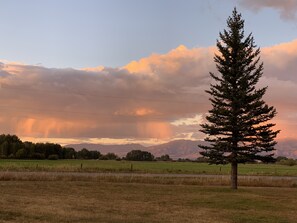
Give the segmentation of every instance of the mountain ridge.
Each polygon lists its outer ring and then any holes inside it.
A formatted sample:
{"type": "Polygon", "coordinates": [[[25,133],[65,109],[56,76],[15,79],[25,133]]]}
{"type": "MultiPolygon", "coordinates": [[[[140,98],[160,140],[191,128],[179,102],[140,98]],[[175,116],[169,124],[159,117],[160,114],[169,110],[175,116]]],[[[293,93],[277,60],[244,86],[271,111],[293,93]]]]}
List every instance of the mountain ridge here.
{"type": "MultiPolygon", "coordinates": [[[[84,148],[91,150],[95,150],[99,151],[103,154],[109,153],[114,153],[121,157],[123,157],[132,150],[143,150],[147,151],[151,153],[156,157],[158,157],[167,154],[172,158],[175,159],[181,158],[186,159],[195,159],[201,156],[199,152],[202,150],[197,146],[200,144],[206,144],[206,141],[196,140],[198,141],[190,140],[183,140],[176,140],[156,145],[148,146],[144,146],[140,144],[135,143],[110,145],[89,143],[71,144],[64,146],[67,147],[71,147],[76,150],[80,150],[84,148]]],[[[275,156],[284,156],[292,158],[297,158],[297,140],[292,139],[288,140],[280,140],[276,146],[275,156]]]]}
{"type": "Polygon", "coordinates": [[[200,150],[198,147],[198,143],[205,143],[204,141],[182,140],[176,140],[157,145],[148,146],[144,146],[140,144],[133,143],[129,144],[112,145],[96,144],[91,143],[69,144],[64,147],[71,147],[76,150],[80,150],[84,148],[91,150],[95,150],[100,151],[103,155],[109,152],[114,153],[121,157],[125,156],[129,152],[132,150],[144,150],[152,153],[155,157],[161,156],[167,154],[173,159],[184,158],[195,159],[200,156],[199,154],[200,150]]]}

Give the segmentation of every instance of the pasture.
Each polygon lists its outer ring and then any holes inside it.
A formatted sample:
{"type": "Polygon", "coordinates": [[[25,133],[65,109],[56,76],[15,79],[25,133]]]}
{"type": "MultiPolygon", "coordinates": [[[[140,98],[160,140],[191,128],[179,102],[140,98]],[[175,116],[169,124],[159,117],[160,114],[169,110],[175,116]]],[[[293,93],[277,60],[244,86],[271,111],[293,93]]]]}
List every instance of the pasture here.
{"type": "Polygon", "coordinates": [[[234,223],[283,223],[296,222],[297,200],[297,188],[240,188],[237,192],[225,187],[202,187],[191,185],[171,185],[109,182],[83,181],[0,181],[1,198],[0,203],[0,222],[6,222],[55,223],[78,222],[82,223],[103,222],[111,223],[116,222],[142,223],[165,222],[234,223]]]}
{"type": "Polygon", "coordinates": [[[297,181],[284,177],[269,177],[274,175],[281,176],[296,176],[297,170],[296,166],[291,167],[272,164],[248,164],[239,166],[239,172],[241,176],[239,180],[240,187],[238,191],[232,191],[229,187],[229,176],[230,166],[219,166],[202,163],[182,162],[144,162],[81,160],[0,160],[0,189],[1,193],[0,208],[0,222],[60,223],[75,222],[83,223],[102,222],[112,223],[117,222],[142,223],[160,222],[211,223],[285,223],[296,222],[297,200],[297,181]],[[202,174],[201,177],[178,177],[183,174],[202,174]],[[202,177],[207,174],[215,174],[219,177],[202,177]],[[163,173],[164,175],[149,177],[149,173],[154,174],[163,173]]]}
{"type": "MultiPolygon", "coordinates": [[[[148,162],[126,161],[100,160],[10,160],[2,159],[0,162],[0,171],[44,171],[71,172],[124,172],[147,173],[164,173],[187,174],[207,174],[226,175],[230,173],[230,165],[210,165],[206,163],[184,162],[148,162]]],[[[254,175],[277,176],[297,176],[297,166],[289,166],[273,164],[239,164],[239,175],[254,175]]]]}

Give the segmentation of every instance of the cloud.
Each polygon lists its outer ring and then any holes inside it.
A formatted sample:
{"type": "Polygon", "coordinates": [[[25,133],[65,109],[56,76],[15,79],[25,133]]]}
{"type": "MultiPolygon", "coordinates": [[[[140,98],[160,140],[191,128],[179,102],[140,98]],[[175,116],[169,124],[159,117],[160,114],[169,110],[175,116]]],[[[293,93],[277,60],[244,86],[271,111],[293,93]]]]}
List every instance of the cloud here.
{"type": "Polygon", "coordinates": [[[214,66],[212,62],[213,48],[189,49],[181,46],[163,55],[155,54],[141,60],[132,62],[121,68],[110,68],[106,67],[90,68],[78,70],[74,69],[57,69],[13,63],[4,63],[0,70],[0,72],[7,74],[0,77],[1,89],[1,104],[3,113],[0,122],[2,132],[17,134],[24,137],[40,137],[67,138],[84,137],[88,138],[141,139],[149,139],[153,138],[164,139],[174,138],[177,133],[171,122],[186,117],[191,117],[195,114],[204,112],[208,105],[207,99],[202,90],[195,92],[194,88],[206,89],[209,83],[209,67],[214,66]]]}
{"type": "Polygon", "coordinates": [[[175,126],[198,126],[203,123],[203,119],[202,115],[196,115],[192,118],[184,118],[173,121],[171,124],[175,126]]]}
{"type": "Polygon", "coordinates": [[[94,67],[82,68],[81,70],[85,71],[94,72],[99,72],[104,70],[104,66],[97,66],[99,67],[94,67]]]}
{"type": "MultiPolygon", "coordinates": [[[[155,54],[130,63],[123,67],[116,68],[102,67],[82,69],[58,69],[14,63],[4,62],[0,64],[0,79],[1,89],[0,106],[1,110],[0,123],[0,129],[2,133],[17,134],[22,137],[53,139],[64,138],[69,141],[79,138],[87,140],[93,138],[118,141],[119,140],[143,142],[163,141],[182,138],[193,139],[201,139],[205,136],[199,132],[199,125],[211,105],[205,92],[209,87],[210,82],[209,71],[216,72],[213,57],[216,49],[214,47],[189,49],[182,45],[165,54],[155,54]]],[[[264,62],[264,76],[260,79],[259,87],[269,86],[265,99],[268,104],[276,107],[278,114],[274,121],[282,131],[278,138],[297,138],[296,132],[297,124],[296,112],[297,78],[295,71],[297,70],[297,40],[291,42],[263,48],[261,55],[264,62]]]]}
{"type": "Polygon", "coordinates": [[[297,57],[297,40],[293,40],[293,41],[286,43],[279,44],[274,46],[268,47],[262,49],[262,58],[265,63],[265,73],[269,75],[270,77],[273,76],[279,78],[277,79],[286,80],[290,80],[297,81],[296,71],[297,67],[296,61],[297,57]]]}
{"type": "Polygon", "coordinates": [[[239,0],[239,3],[243,6],[249,9],[256,11],[258,11],[264,8],[270,8],[278,10],[280,13],[281,18],[288,20],[296,19],[297,5],[297,1],[295,0],[260,0],[262,1],[256,0],[239,0]]]}

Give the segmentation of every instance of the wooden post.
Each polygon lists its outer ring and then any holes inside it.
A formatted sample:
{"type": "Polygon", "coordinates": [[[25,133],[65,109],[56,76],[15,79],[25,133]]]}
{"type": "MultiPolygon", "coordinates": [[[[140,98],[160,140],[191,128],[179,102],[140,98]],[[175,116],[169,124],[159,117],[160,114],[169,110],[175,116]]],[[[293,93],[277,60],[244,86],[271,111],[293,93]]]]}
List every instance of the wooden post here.
{"type": "Polygon", "coordinates": [[[238,166],[237,162],[232,162],[231,165],[231,188],[236,190],[238,186],[237,183],[238,185],[238,178],[237,180],[238,176],[237,177],[238,173],[238,166]]]}

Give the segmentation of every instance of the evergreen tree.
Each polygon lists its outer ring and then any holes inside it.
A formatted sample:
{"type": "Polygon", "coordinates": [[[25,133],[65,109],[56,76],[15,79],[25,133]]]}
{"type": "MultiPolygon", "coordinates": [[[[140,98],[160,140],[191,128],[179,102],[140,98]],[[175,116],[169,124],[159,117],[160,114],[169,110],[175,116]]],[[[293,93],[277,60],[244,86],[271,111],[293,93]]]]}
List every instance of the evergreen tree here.
{"type": "Polygon", "coordinates": [[[269,162],[274,160],[272,152],[276,143],[274,140],[279,131],[275,131],[271,128],[276,125],[268,122],[277,114],[275,108],[266,104],[262,98],[266,91],[267,87],[259,89],[255,87],[263,73],[263,63],[260,62],[260,49],[255,45],[252,33],[245,37],[244,32],[244,21],[240,13],[234,8],[232,16],[227,19],[227,30],[220,34],[220,40],[217,40],[217,46],[219,54],[215,55],[214,60],[219,74],[209,73],[214,82],[206,92],[211,96],[210,100],[212,104],[212,108],[206,118],[208,122],[201,125],[203,133],[207,134],[206,141],[211,143],[208,145],[199,145],[203,150],[202,155],[207,158],[211,164],[224,164],[231,163],[231,187],[237,190],[237,173],[238,163],[243,163],[253,161],[258,161],[269,162]]]}

